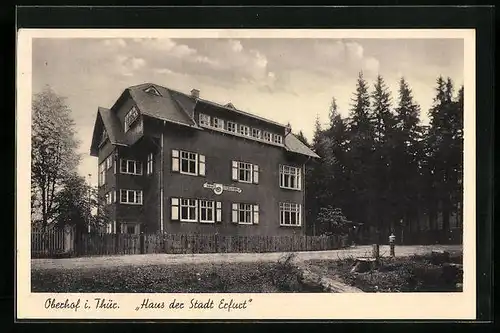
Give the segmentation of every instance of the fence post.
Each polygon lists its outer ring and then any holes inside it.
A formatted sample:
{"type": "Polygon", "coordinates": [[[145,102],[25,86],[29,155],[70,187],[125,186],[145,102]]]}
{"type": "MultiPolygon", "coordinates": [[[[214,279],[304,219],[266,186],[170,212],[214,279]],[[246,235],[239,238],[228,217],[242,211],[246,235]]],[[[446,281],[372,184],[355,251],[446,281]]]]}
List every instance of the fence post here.
{"type": "Polygon", "coordinates": [[[145,254],[145,235],[142,231],[140,234],[140,252],[141,254],[145,254]]]}

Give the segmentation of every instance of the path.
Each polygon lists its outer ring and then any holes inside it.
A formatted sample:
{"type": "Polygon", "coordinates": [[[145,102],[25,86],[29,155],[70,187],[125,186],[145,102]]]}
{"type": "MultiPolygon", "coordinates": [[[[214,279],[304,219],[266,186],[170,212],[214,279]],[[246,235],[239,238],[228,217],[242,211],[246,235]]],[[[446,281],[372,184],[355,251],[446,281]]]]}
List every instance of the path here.
{"type": "MultiPolygon", "coordinates": [[[[223,253],[201,254],[155,254],[133,255],[107,256],[85,257],[57,259],[31,259],[31,265],[32,269],[67,269],[108,267],[125,266],[185,264],[207,263],[230,262],[276,261],[286,253],[281,252],[279,253],[223,253]]],[[[300,261],[312,259],[343,259],[351,256],[356,257],[368,256],[371,255],[371,246],[358,246],[346,249],[326,251],[319,251],[297,252],[296,260],[300,261]]],[[[428,253],[434,250],[446,250],[452,252],[463,250],[461,245],[432,245],[428,246],[396,246],[396,256],[405,256],[428,253]]],[[[380,252],[381,256],[389,256],[389,246],[380,246],[380,252]]]]}

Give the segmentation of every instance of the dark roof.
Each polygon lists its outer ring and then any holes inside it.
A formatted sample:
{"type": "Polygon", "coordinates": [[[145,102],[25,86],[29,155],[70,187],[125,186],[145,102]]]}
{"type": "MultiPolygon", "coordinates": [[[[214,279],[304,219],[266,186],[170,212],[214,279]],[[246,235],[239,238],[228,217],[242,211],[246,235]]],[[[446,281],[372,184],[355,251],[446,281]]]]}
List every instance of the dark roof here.
{"type": "Polygon", "coordinates": [[[183,109],[191,107],[184,101],[180,102],[174,98],[171,90],[161,86],[149,83],[139,85],[130,87],[128,89],[131,96],[141,113],[154,118],[192,127],[198,127],[192,116],[192,112],[191,111],[183,109]],[[153,94],[143,91],[152,85],[162,96],[157,96],[153,94]]]}
{"type": "Polygon", "coordinates": [[[308,156],[315,158],[319,158],[319,156],[302,142],[294,135],[294,134],[290,133],[285,136],[284,141],[285,146],[287,150],[296,153],[308,156]]]}
{"type": "MultiPolygon", "coordinates": [[[[208,104],[235,112],[265,122],[282,127],[284,132],[286,126],[282,124],[236,109],[232,103],[224,105],[214,102],[198,98],[151,83],[146,83],[130,87],[124,91],[129,93],[141,113],[148,116],[162,120],[194,128],[201,129],[194,119],[194,109],[199,102],[208,104]],[[153,86],[161,96],[144,91],[153,86]]],[[[123,130],[119,120],[114,113],[108,109],[99,107],[95,125],[93,139],[91,149],[91,155],[96,155],[98,150],[100,134],[102,127],[106,128],[111,144],[127,145],[123,138],[123,130]]],[[[317,158],[320,157],[316,154],[293,135],[290,133],[285,136],[284,141],[284,145],[287,151],[317,158]]]]}
{"type": "Polygon", "coordinates": [[[91,156],[97,156],[98,148],[100,143],[99,141],[103,130],[106,130],[109,140],[112,144],[119,145],[126,145],[126,144],[123,138],[123,130],[119,120],[114,113],[110,110],[102,107],[98,107],[98,111],[96,117],[94,128],[93,137],[91,147],[91,156]]]}

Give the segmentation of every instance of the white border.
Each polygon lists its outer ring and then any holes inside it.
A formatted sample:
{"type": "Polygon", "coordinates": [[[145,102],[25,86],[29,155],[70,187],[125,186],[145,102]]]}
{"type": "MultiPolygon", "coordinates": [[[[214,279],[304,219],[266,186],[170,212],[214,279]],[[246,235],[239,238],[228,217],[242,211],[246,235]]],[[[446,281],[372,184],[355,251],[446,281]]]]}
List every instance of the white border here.
{"type": "Polygon", "coordinates": [[[17,319],[118,319],[122,318],[131,319],[476,319],[476,301],[475,278],[476,271],[475,254],[475,75],[475,31],[462,29],[402,29],[310,30],[301,29],[289,30],[224,30],[220,29],[202,30],[172,30],[54,29],[21,29],[18,34],[17,73],[17,84],[16,153],[17,158],[16,199],[16,230],[17,250],[16,254],[17,284],[17,319]],[[30,170],[31,102],[32,98],[31,75],[32,38],[111,38],[115,37],[130,38],[153,37],[188,38],[389,38],[464,38],[464,83],[465,89],[464,142],[464,292],[456,293],[304,294],[84,294],[55,294],[31,293],[30,254],[30,170]],[[43,303],[50,297],[56,297],[61,300],[91,299],[101,297],[118,301],[121,307],[117,310],[62,311],[46,310],[43,303]],[[212,310],[171,310],[167,309],[136,312],[134,308],[141,303],[145,297],[155,302],[165,301],[166,306],[173,299],[189,303],[191,297],[207,301],[210,297],[216,304],[212,310]],[[245,310],[227,312],[217,309],[218,300],[232,298],[242,301],[249,298],[253,300],[245,310]]]}

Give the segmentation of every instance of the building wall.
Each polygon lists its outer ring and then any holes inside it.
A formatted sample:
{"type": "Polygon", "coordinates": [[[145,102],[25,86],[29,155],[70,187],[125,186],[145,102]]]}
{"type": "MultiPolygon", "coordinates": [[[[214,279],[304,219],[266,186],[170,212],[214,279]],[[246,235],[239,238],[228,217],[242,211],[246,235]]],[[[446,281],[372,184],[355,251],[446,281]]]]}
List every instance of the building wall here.
{"type": "MultiPolygon", "coordinates": [[[[163,145],[165,162],[164,173],[164,231],[171,233],[178,233],[191,232],[210,233],[217,232],[221,234],[236,235],[286,235],[301,234],[305,232],[304,219],[304,191],[299,191],[282,189],[279,185],[279,163],[295,166],[302,167],[305,159],[294,159],[282,148],[205,129],[201,130],[190,129],[166,123],[163,145]],[[176,197],[222,201],[222,223],[206,224],[202,223],[171,221],[171,197],[176,197]],[[171,158],[173,149],[185,150],[205,155],[206,165],[206,176],[193,176],[172,172],[171,158]],[[258,204],[260,213],[259,218],[259,224],[249,225],[239,225],[231,222],[231,206],[232,202],[258,204]],[[236,160],[259,165],[259,184],[251,184],[232,181],[232,160],[236,160]],[[279,202],[290,202],[302,204],[302,227],[280,226],[279,219],[279,202]],[[241,193],[223,191],[221,195],[214,194],[213,190],[202,187],[205,182],[238,187],[242,189],[241,193]]],[[[302,175],[302,189],[304,189],[304,175],[302,175]]]]}

